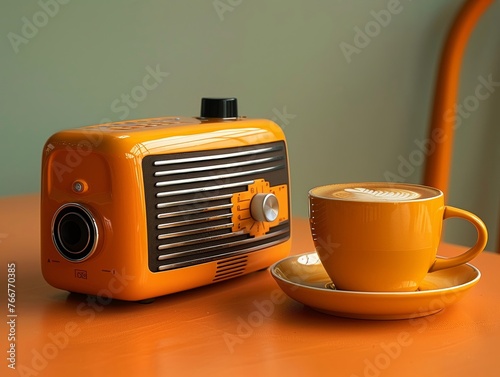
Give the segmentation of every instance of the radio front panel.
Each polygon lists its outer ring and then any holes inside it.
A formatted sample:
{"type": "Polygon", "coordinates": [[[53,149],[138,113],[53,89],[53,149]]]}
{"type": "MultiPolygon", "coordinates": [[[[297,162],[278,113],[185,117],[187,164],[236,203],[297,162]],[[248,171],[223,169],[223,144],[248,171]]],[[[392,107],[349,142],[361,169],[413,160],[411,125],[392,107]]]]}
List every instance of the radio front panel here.
{"type": "Polygon", "coordinates": [[[235,99],[204,99],[200,117],[163,117],[115,122],[60,131],[49,138],[44,146],[42,158],[41,213],[41,260],[43,276],[52,286],[70,291],[95,295],[107,294],[118,278],[125,283],[119,289],[113,289],[112,297],[125,300],[142,300],[218,282],[266,268],[289,253],[291,244],[289,167],[285,137],[279,126],[267,119],[250,119],[238,116],[235,99]]]}
{"type": "Polygon", "coordinates": [[[282,242],[290,237],[290,225],[288,217],[288,171],[285,144],[281,141],[272,143],[209,151],[158,155],[144,157],[142,164],[145,191],[148,234],[148,254],[149,267],[152,272],[158,272],[190,266],[253,251],[282,242]],[[250,207],[251,200],[254,195],[270,193],[284,197],[280,203],[279,218],[267,225],[267,231],[256,232],[265,225],[253,218],[250,207]],[[243,195],[253,189],[248,196],[243,195]]]}

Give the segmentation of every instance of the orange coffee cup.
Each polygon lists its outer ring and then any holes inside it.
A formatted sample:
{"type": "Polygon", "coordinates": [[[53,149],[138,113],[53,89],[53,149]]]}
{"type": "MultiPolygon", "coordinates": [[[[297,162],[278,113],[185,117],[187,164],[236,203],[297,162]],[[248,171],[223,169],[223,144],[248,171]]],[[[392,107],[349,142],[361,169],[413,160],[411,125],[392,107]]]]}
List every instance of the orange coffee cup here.
{"type": "Polygon", "coordinates": [[[487,230],[483,222],[475,215],[467,211],[449,206],[445,206],[443,194],[440,190],[422,185],[395,183],[368,183],[333,184],[314,188],[309,191],[310,227],[316,250],[325,269],[337,289],[356,291],[415,291],[428,272],[449,268],[468,262],[484,250],[487,242],[487,230]],[[442,232],[443,220],[451,217],[459,217],[470,221],[476,228],[478,236],[474,246],[462,254],[449,258],[437,258],[437,252],[442,232]]]}

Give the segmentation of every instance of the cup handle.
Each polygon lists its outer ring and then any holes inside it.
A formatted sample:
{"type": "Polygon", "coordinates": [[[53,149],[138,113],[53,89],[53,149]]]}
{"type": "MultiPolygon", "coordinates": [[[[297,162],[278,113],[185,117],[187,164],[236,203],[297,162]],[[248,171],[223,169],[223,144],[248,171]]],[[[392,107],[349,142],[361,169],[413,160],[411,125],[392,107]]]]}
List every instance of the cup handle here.
{"type": "Polygon", "coordinates": [[[457,256],[448,258],[440,258],[435,260],[429,271],[430,272],[453,267],[463,264],[471,260],[483,251],[487,243],[488,237],[486,226],[480,218],[470,212],[450,206],[446,206],[444,212],[443,219],[454,217],[462,218],[467,220],[473,224],[476,228],[478,237],[474,246],[465,252],[457,256]]]}

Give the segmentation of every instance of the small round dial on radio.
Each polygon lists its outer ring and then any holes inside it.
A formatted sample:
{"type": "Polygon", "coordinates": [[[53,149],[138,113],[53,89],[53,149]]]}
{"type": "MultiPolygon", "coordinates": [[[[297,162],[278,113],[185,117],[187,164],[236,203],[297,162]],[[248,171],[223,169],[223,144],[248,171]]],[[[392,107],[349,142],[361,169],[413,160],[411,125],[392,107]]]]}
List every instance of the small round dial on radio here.
{"type": "Polygon", "coordinates": [[[250,208],[251,217],[257,221],[263,222],[264,221],[269,222],[273,222],[277,217],[279,213],[279,202],[277,198],[274,194],[270,193],[258,193],[252,198],[250,208]]]}
{"type": "Polygon", "coordinates": [[[231,197],[233,218],[233,231],[238,232],[243,231],[247,233],[252,237],[260,237],[266,235],[272,227],[278,226],[281,223],[288,220],[288,190],[287,185],[281,185],[271,186],[270,183],[262,179],[256,179],[253,183],[248,185],[248,190],[236,193],[231,197]]]}

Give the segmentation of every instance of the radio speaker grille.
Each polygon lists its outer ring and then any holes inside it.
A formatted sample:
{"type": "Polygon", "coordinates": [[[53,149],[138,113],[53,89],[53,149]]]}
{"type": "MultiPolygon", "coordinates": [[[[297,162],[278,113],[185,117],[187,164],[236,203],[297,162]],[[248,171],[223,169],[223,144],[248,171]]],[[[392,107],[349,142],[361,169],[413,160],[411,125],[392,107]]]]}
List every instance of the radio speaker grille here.
{"type": "Polygon", "coordinates": [[[268,233],[259,237],[252,237],[243,231],[233,232],[231,197],[234,193],[247,191],[249,185],[257,179],[265,179],[272,186],[288,184],[288,170],[285,143],[278,142],[226,149],[146,156],[142,162],[145,190],[148,233],[149,267],[152,272],[156,272],[191,266],[250,252],[284,242],[290,235],[290,222],[286,221],[270,229],[268,233]]]}
{"type": "Polygon", "coordinates": [[[223,280],[235,277],[239,275],[243,274],[247,264],[248,259],[248,255],[240,255],[235,257],[217,262],[217,270],[215,275],[214,282],[223,280]]]}

